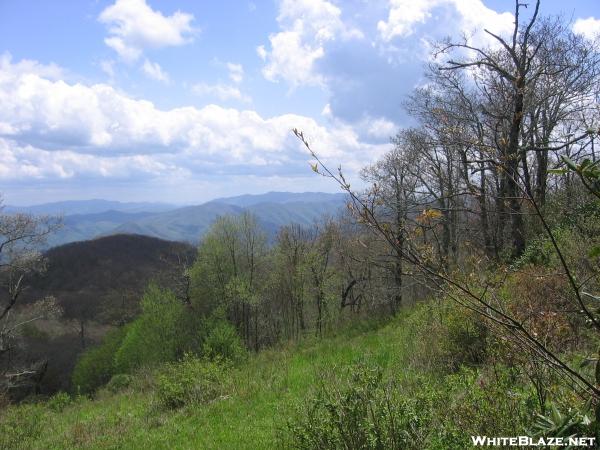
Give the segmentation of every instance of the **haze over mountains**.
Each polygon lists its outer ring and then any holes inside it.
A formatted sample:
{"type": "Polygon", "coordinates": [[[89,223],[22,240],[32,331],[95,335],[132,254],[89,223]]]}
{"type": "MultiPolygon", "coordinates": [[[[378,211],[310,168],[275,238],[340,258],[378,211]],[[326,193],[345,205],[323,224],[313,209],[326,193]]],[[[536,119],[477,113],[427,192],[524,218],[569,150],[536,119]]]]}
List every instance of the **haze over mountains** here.
{"type": "Polygon", "coordinates": [[[49,238],[48,246],[53,246],[115,234],[138,234],[182,242],[197,243],[218,216],[242,214],[246,210],[256,215],[260,224],[272,236],[282,226],[293,223],[308,226],[324,215],[335,215],[344,204],[345,194],[334,194],[314,192],[299,193],[279,192],[270,192],[265,194],[220,198],[203,204],[183,207],[161,203],[128,203],[95,199],[87,201],[67,201],[24,207],[6,206],[5,212],[25,212],[35,214],[63,215],[65,224],[62,229],[49,238]]]}

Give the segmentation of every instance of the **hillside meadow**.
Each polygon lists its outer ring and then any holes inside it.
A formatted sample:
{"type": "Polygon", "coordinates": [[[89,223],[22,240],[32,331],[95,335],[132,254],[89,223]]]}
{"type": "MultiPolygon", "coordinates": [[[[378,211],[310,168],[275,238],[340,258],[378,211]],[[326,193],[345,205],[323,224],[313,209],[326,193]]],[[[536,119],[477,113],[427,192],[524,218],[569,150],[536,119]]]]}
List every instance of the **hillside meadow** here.
{"type": "Polygon", "coordinates": [[[208,385],[202,383],[199,375],[208,373],[197,367],[213,363],[194,359],[198,366],[190,371],[190,359],[173,365],[176,372],[198,377],[191,381],[159,368],[143,368],[124,380],[116,377],[92,397],[57,395],[42,403],[23,404],[5,409],[0,416],[0,449],[177,449],[364,448],[464,449],[470,446],[470,435],[530,433],[535,421],[531,411],[537,400],[525,374],[498,361],[477,365],[468,348],[460,349],[454,345],[467,343],[467,337],[453,334],[452,327],[440,325],[439,319],[469,321],[467,316],[456,317],[457,311],[448,305],[443,316],[433,314],[432,306],[423,304],[402,311],[399,317],[386,322],[364,322],[347,327],[334,335],[321,339],[307,337],[302,343],[282,345],[247,357],[236,365],[226,365],[208,385]],[[201,384],[210,397],[177,397],[169,383],[182,386],[201,384]],[[467,363],[459,371],[441,363],[452,359],[467,363]]]}

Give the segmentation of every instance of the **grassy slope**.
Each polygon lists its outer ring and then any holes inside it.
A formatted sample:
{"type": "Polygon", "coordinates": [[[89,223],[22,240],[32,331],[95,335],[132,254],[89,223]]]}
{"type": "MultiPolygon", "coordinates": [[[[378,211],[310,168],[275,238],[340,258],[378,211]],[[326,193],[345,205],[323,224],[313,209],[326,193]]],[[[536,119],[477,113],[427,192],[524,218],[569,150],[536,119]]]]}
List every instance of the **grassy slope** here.
{"type": "Polygon", "coordinates": [[[138,449],[247,448],[258,449],[275,447],[280,428],[293,413],[295,405],[303,399],[321,382],[335,382],[335,377],[344,367],[357,361],[375,362],[386,368],[387,375],[410,377],[404,368],[414,342],[406,318],[401,318],[378,329],[350,330],[320,341],[308,341],[298,345],[261,352],[232,373],[235,389],[227,398],[205,405],[194,406],[175,411],[161,411],[156,407],[151,390],[113,394],[102,392],[96,400],[79,399],[59,413],[43,407],[39,423],[43,424],[37,438],[22,441],[23,448],[125,448],[138,449]]]}

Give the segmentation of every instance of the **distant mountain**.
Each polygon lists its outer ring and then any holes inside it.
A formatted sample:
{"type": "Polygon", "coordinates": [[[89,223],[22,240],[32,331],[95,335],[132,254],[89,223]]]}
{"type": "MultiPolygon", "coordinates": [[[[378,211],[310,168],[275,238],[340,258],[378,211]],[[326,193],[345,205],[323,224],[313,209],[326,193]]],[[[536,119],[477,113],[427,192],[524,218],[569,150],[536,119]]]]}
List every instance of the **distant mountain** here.
{"type": "Polygon", "coordinates": [[[139,212],[133,213],[111,210],[102,212],[89,214],[75,214],[63,216],[63,227],[48,238],[48,247],[50,247],[76,241],[81,241],[104,235],[114,234],[115,229],[125,223],[141,219],[155,214],[151,212],[139,212]]]}
{"type": "Polygon", "coordinates": [[[342,201],[346,198],[346,194],[342,193],[337,193],[333,194],[329,193],[313,192],[296,193],[286,192],[267,192],[269,193],[254,195],[248,194],[234,197],[214,199],[214,202],[234,205],[242,207],[246,207],[262,203],[277,203],[277,204],[302,202],[317,203],[329,201],[342,201]]]}
{"type": "Polygon", "coordinates": [[[4,208],[6,213],[21,212],[39,215],[75,215],[103,213],[109,211],[116,211],[133,213],[140,212],[162,212],[177,208],[178,206],[164,203],[136,202],[129,202],[125,203],[116,201],[111,201],[99,199],[94,199],[90,200],[82,200],[48,203],[30,206],[12,206],[8,205],[4,208]]]}
{"type": "Polygon", "coordinates": [[[154,214],[147,217],[125,223],[114,230],[116,233],[134,233],[157,237],[164,239],[192,242],[198,242],[200,238],[208,229],[218,216],[229,215],[236,215],[243,212],[243,208],[232,205],[214,202],[210,202],[202,205],[186,207],[158,214],[154,214]]]}
{"type": "Polygon", "coordinates": [[[166,239],[197,243],[208,230],[218,216],[231,215],[238,215],[245,211],[253,213],[270,237],[274,236],[280,227],[294,223],[308,227],[325,215],[335,215],[343,207],[345,196],[325,194],[320,199],[312,201],[293,201],[290,197],[281,203],[269,202],[255,202],[256,199],[233,200],[233,202],[246,203],[244,207],[219,201],[214,201],[197,206],[191,206],[153,215],[121,225],[116,231],[122,233],[135,233],[158,237],[166,239]]]}
{"type": "Polygon", "coordinates": [[[309,226],[324,215],[335,215],[346,200],[345,194],[335,194],[312,192],[300,193],[278,192],[270,192],[265,194],[222,198],[199,205],[182,207],[159,203],[125,203],[103,200],[71,201],[45,204],[21,208],[13,207],[6,207],[5,212],[25,212],[35,214],[62,214],[64,218],[64,227],[48,238],[48,247],[114,234],[139,234],[169,240],[186,242],[196,244],[207,231],[218,216],[241,214],[244,211],[249,211],[256,215],[260,223],[272,238],[280,227],[294,223],[309,226]]]}

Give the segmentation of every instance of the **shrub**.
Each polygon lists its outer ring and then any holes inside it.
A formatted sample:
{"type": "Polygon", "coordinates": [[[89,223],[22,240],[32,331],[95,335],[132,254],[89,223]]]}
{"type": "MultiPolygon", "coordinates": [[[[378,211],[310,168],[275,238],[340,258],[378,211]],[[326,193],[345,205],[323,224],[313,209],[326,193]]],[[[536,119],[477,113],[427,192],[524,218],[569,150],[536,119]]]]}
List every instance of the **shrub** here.
{"type": "Polygon", "coordinates": [[[483,318],[448,299],[438,305],[422,306],[410,320],[410,326],[414,328],[415,340],[418,349],[412,352],[414,361],[419,367],[436,372],[448,373],[458,371],[461,366],[476,367],[483,363],[488,351],[488,331],[483,318]]]}
{"type": "Polygon", "coordinates": [[[131,375],[125,374],[116,374],[111,378],[106,387],[111,392],[115,393],[129,387],[131,385],[133,378],[131,375]]]}
{"type": "Polygon", "coordinates": [[[72,375],[72,383],[74,391],[79,394],[88,394],[92,392],[109,381],[115,372],[115,356],[128,330],[128,327],[121,327],[108,333],[104,339],[102,344],[83,353],[77,362],[72,375]]]}
{"type": "Polygon", "coordinates": [[[203,355],[210,359],[219,358],[227,359],[232,362],[236,363],[244,359],[247,355],[246,350],[234,326],[224,320],[220,320],[214,324],[204,341],[202,349],[203,355]]]}
{"type": "Polygon", "coordinates": [[[61,412],[70,404],[72,400],[69,394],[63,392],[59,392],[50,398],[47,402],[48,408],[55,412],[61,412]]]}
{"type": "Polygon", "coordinates": [[[465,368],[454,374],[445,377],[443,386],[451,395],[452,400],[440,410],[441,415],[440,419],[445,425],[441,432],[436,431],[437,435],[441,437],[450,433],[463,442],[463,449],[470,445],[469,436],[474,435],[503,436],[524,434],[536,401],[531,392],[523,389],[522,382],[516,369],[498,365],[489,373],[482,373],[481,371],[465,368]]]}
{"type": "Polygon", "coordinates": [[[163,362],[174,361],[186,351],[191,349],[196,341],[192,335],[195,331],[190,321],[185,305],[170,291],[161,289],[154,285],[150,285],[141,302],[142,313],[131,325],[122,343],[115,356],[115,367],[119,373],[126,373],[143,366],[152,366],[163,362]]]}
{"type": "Polygon", "coordinates": [[[487,347],[486,346],[488,330],[482,318],[474,313],[454,304],[448,309],[445,319],[445,334],[441,336],[443,352],[443,356],[451,370],[457,370],[462,366],[474,367],[480,365],[485,359],[487,347]]]}
{"type": "Polygon", "coordinates": [[[177,408],[191,404],[206,403],[225,395],[231,388],[230,380],[227,375],[226,371],[228,364],[217,359],[212,361],[198,358],[187,353],[180,362],[167,364],[158,374],[156,384],[156,392],[160,405],[166,408],[177,408]]]}
{"type": "Polygon", "coordinates": [[[368,366],[360,364],[350,368],[351,374],[350,379],[339,388],[337,383],[327,387],[323,386],[299,409],[298,417],[288,422],[287,431],[292,440],[286,446],[299,449],[346,449],[350,448],[371,449],[392,449],[423,448],[425,435],[430,419],[430,408],[425,406],[420,399],[402,397],[398,390],[382,382],[382,370],[377,366],[368,366]]]}

